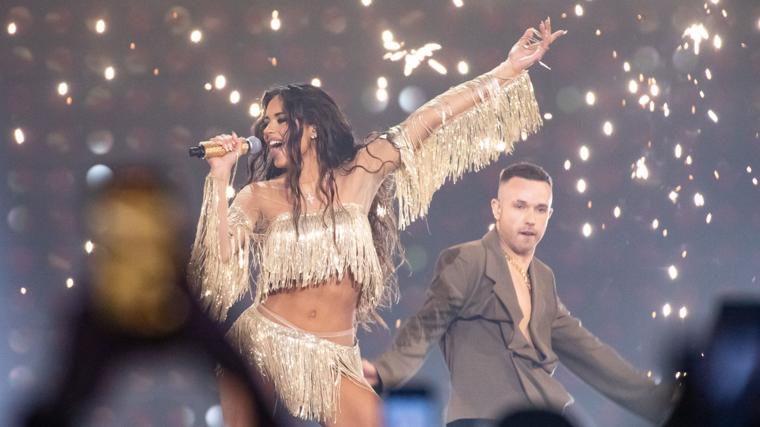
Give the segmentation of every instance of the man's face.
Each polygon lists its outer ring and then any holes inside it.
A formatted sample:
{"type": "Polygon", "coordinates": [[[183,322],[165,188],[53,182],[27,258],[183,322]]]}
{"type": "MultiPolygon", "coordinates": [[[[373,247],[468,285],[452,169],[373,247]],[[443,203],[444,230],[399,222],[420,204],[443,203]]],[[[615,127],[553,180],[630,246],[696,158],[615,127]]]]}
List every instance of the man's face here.
{"type": "Polygon", "coordinates": [[[497,200],[492,198],[491,205],[498,233],[502,241],[517,255],[531,255],[543,236],[552,213],[552,187],[546,182],[526,179],[519,177],[513,177],[506,182],[499,185],[497,200]]]}

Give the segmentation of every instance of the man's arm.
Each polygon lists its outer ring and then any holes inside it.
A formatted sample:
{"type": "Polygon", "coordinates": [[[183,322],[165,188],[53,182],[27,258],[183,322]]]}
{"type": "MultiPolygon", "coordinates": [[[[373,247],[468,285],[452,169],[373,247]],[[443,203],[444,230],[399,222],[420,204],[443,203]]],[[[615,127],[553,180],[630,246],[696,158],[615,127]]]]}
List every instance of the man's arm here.
{"type": "Polygon", "coordinates": [[[657,384],[643,373],[638,371],[613,349],[601,341],[581,325],[581,321],[572,316],[557,295],[557,315],[552,324],[552,346],[563,364],[584,381],[615,402],[654,423],[662,422],[670,407],[673,390],[670,384],[657,384]]]}
{"type": "MultiPolygon", "coordinates": [[[[380,384],[386,388],[395,388],[413,376],[420,367],[432,345],[439,341],[463,305],[464,299],[464,289],[468,288],[466,261],[461,258],[459,248],[449,248],[442,252],[438,259],[432,282],[427,292],[427,297],[421,309],[398,329],[391,348],[374,361],[380,384]]],[[[373,367],[365,365],[365,372],[373,367]]]]}

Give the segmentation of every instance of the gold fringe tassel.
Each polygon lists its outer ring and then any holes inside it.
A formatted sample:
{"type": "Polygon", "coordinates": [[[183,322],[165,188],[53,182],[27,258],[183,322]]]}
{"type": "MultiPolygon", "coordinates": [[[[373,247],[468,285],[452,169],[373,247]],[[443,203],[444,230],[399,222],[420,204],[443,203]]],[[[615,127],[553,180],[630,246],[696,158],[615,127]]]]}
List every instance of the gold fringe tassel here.
{"type": "Polygon", "coordinates": [[[339,408],[340,383],[343,376],[371,390],[363,376],[361,358],[358,345],[350,346],[340,345],[314,335],[279,324],[263,316],[255,306],[245,311],[228,332],[227,337],[243,354],[244,358],[254,365],[262,375],[273,383],[278,396],[291,414],[302,419],[322,422],[335,421],[339,408]]]}
{"type": "MultiPolygon", "coordinates": [[[[393,128],[388,133],[389,140],[400,149],[402,166],[396,174],[397,196],[399,203],[399,225],[402,229],[418,218],[426,215],[434,192],[449,179],[455,182],[466,172],[481,169],[496,160],[502,152],[510,153],[515,145],[524,135],[536,132],[542,124],[540,113],[529,75],[525,72],[504,86],[494,77],[487,74],[453,88],[430,101],[418,111],[433,107],[442,117],[442,125],[423,141],[411,141],[405,129],[407,122],[393,128]],[[448,110],[445,99],[449,96],[469,96],[476,99],[476,106],[447,122],[448,110]]],[[[424,125],[424,123],[414,123],[415,113],[408,125],[424,125]]]]}
{"type": "Polygon", "coordinates": [[[211,176],[207,176],[204,186],[203,201],[189,266],[190,282],[204,310],[215,319],[222,321],[226,319],[228,309],[250,289],[250,271],[252,236],[252,225],[240,208],[234,205],[230,208],[227,220],[229,233],[230,256],[228,260],[223,260],[220,251],[219,221],[218,206],[220,199],[220,186],[211,176]]]}
{"type": "Polygon", "coordinates": [[[299,236],[295,232],[290,214],[286,213],[275,218],[269,226],[268,232],[257,253],[260,269],[254,305],[263,302],[269,294],[280,290],[319,285],[332,278],[341,280],[346,272],[350,271],[355,282],[362,286],[357,309],[357,321],[367,321],[370,315],[382,300],[384,295],[384,281],[372,237],[371,227],[361,206],[347,203],[335,210],[335,239],[333,240],[332,216],[318,212],[302,214],[299,220],[299,236]]]}

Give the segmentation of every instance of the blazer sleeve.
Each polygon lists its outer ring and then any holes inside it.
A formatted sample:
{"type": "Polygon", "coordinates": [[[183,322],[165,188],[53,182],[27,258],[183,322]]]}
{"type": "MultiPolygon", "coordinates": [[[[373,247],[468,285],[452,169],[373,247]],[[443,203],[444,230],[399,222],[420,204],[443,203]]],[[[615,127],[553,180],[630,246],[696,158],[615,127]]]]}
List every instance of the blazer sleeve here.
{"type": "Polygon", "coordinates": [[[391,349],[384,353],[373,362],[376,367],[384,388],[395,388],[409,380],[417,371],[426,357],[431,346],[439,341],[464,304],[464,290],[468,282],[468,264],[461,256],[459,249],[449,248],[441,253],[436,264],[434,277],[428,290],[426,299],[421,309],[413,316],[405,321],[397,331],[391,349]]]}
{"type": "Polygon", "coordinates": [[[582,326],[581,321],[572,315],[557,296],[556,298],[557,314],[552,324],[552,347],[559,357],[560,361],[585,382],[607,397],[631,411],[654,423],[662,422],[669,410],[673,393],[671,384],[657,384],[643,373],[637,370],[612,348],[603,342],[582,326]]]}

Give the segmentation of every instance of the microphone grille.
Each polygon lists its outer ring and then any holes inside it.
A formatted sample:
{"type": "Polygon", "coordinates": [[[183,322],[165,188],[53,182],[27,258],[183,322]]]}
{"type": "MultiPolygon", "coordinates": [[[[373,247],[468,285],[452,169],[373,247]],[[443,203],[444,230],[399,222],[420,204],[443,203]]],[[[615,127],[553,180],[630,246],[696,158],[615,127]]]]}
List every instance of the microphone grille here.
{"type": "Polygon", "coordinates": [[[249,154],[256,154],[260,152],[262,150],[263,146],[262,141],[257,137],[252,135],[246,138],[249,144],[249,154]]]}

